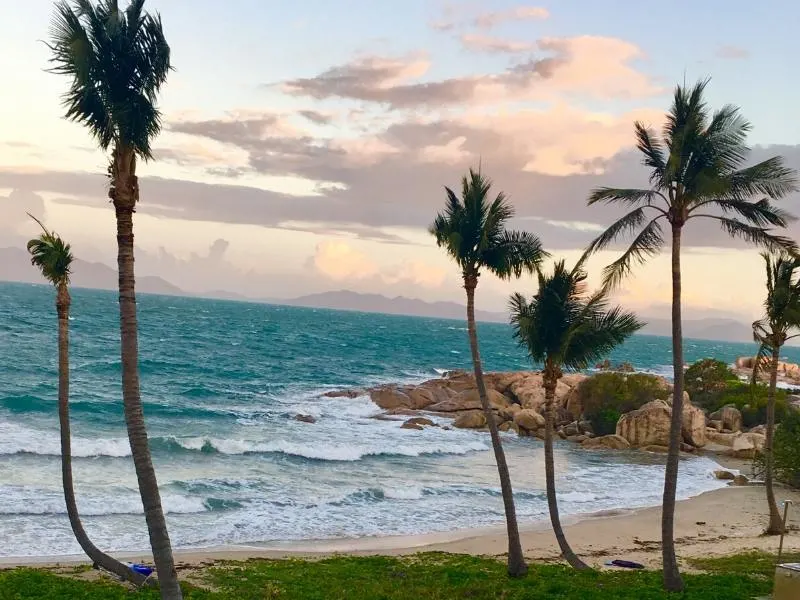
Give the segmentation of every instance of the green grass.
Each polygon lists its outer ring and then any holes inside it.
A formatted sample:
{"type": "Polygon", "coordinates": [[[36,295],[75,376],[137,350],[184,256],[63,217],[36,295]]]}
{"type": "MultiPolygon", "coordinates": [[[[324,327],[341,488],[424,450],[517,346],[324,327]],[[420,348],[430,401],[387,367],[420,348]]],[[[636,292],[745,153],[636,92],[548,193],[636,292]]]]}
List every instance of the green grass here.
{"type": "MultiPolygon", "coordinates": [[[[528,577],[518,580],[508,579],[502,563],[491,559],[436,553],[407,557],[338,557],[312,562],[300,560],[256,560],[240,563],[225,563],[206,569],[196,580],[202,587],[185,585],[185,600],[379,600],[408,599],[431,600],[460,599],[532,600],[541,599],[568,600],[747,600],[769,593],[775,558],[764,554],[750,554],[721,559],[692,561],[692,566],[708,572],[686,575],[686,594],[669,595],[661,590],[661,574],[653,571],[638,572],[618,571],[579,573],[560,565],[532,565],[528,577]]],[[[132,592],[114,583],[92,582],[32,569],[18,569],[0,572],[0,600],[157,600],[156,590],[132,592]]]]}

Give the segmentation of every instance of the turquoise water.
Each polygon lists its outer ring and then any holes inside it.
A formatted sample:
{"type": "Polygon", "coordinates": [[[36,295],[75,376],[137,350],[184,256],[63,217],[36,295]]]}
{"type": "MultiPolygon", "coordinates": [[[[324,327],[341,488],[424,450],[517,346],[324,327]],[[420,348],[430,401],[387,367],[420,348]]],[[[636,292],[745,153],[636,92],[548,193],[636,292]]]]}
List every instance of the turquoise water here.
{"type": "MultiPolygon", "coordinates": [[[[434,429],[402,431],[399,424],[370,418],[380,411],[367,399],[319,399],[320,392],[345,387],[427,379],[444,369],[470,368],[465,326],[456,321],[329,311],[201,299],[142,295],[139,299],[142,392],[152,449],[174,546],[188,547],[431,532],[501,523],[502,505],[487,436],[480,432],[434,429]],[[297,412],[317,416],[316,425],[294,421],[297,412]]],[[[61,496],[57,410],[57,336],[52,290],[45,286],[0,283],[0,522],[1,556],[70,554],[80,552],[70,533],[61,496]]],[[[84,523],[97,544],[112,550],[144,550],[147,540],[122,416],[117,302],[115,293],[74,289],[71,328],[71,398],[76,486],[84,523]]],[[[562,507],[566,515],[659,503],[663,458],[626,453],[586,453],[564,443],[557,451],[562,507]]],[[[537,521],[546,515],[540,441],[505,437],[522,520],[537,521]]],[[[519,370],[530,366],[503,324],[481,324],[479,331],[486,370],[519,370]]],[[[638,336],[616,351],[611,360],[632,362],[639,369],[669,374],[671,354],[668,338],[638,336]]],[[[684,497],[720,486],[710,475],[715,463],[703,458],[683,462],[680,493],[684,497]]],[[[729,361],[754,350],[750,345],[687,340],[687,361],[710,355],[729,361]]],[[[798,349],[790,349],[789,359],[800,360],[798,349]]]]}

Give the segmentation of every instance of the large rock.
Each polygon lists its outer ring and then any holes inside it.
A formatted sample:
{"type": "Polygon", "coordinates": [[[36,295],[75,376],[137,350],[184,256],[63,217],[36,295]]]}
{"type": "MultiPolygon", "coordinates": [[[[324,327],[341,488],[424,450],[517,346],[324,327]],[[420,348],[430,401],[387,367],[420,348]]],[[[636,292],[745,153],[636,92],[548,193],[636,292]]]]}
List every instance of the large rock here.
{"type": "Polygon", "coordinates": [[[591,438],[584,440],[581,444],[583,448],[592,449],[607,449],[620,450],[630,448],[630,443],[624,438],[620,436],[612,434],[595,438],[591,438]]]}
{"type": "Polygon", "coordinates": [[[477,401],[472,401],[468,403],[460,402],[453,400],[446,400],[429,406],[425,409],[431,412],[446,413],[459,412],[467,410],[482,410],[481,402],[477,401]]]}
{"type": "Polygon", "coordinates": [[[453,426],[458,428],[475,429],[485,427],[487,424],[485,415],[480,411],[469,411],[458,416],[454,421],[453,426]]]}
{"type": "Polygon", "coordinates": [[[704,412],[699,408],[684,399],[682,415],[682,433],[683,441],[692,446],[700,448],[706,445],[706,418],[704,412]]]}
{"type": "MultiPolygon", "coordinates": [[[[480,408],[480,398],[477,389],[468,389],[461,392],[453,398],[454,402],[459,403],[465,406],[473,406],[476,402],[480,408]]],[[[507,408],[510,404],[509,399],[501,393],[492,388],[487,388],[487,396],[491,405],[495,408],[507,408]]]]}
{"type": "Polygon", "coordinates": [[[664,400],[656,400],[648,403],[636,410],[622,415],[617,423],[616,434],[625,439],[634,447],[640,447],[652,445],[669,445],[671,409],[664,400]]]}
{"type": "MultiPolygon", "coordinates": [[[[671,402],[667,400],[654,400],[644,405],[637,410],[622,415],[617,424],[616,434],[627,439],[632,447],[657,446],[669,446],[670,423],[672,414],[671,402]]],[[[703,447],[707,441],[707,432],[705,415],[702,410],[692,404],[684,397],[682,416],[682,438],[684,442],[695,447],[703,447]]]]}
{"type": "Polygon", "coordinates": [[[762,450],[766,439],[764,435],[756,433],[744,433],[736,437],[733,441],[731,449],[728,454],[736,458],[747,459],[753,459],[757,453],[762,450]]]}
{"type": "Polygon", "coordinates": [[[407,420],[406,420],[404,424],[412,424],[422,426],[436,426],[435,422],[425,417],[413,417],[407,420]]]}
{"type": "Polygon", "coordinates": [[[371,400],[382,409],[411,408],[412,400],[401,390],[394,386],[388,386],[369,391],[371,400]]]}
{"type": "Polygon", "coordinates": [[[741,436],[737,433],[723,433],[707,429],[707,441],[721,446],[732,447],[736,438],[741,436]]]}
{"type": "Polygon", "coordinates": [[[522,409],[514,415],[514,423],[520,428],[529,431],[535,431],[545,426],[545,418],[533,409],[522,409]]]}
{"type": "Polygon", "coordinates": [[[583,414],[583,408],[578,391],[577,387],[573,387],[567,394],[565,400],[565,406],[566,410],[573,419],[579,420],[583,414]]]}
{"type": "Polygon", "coordinates": [[[709,419],[713,421],[720,421],[722,429],[726,429],[735,432],[741,431],[742,427],[742,414],[735,405],[727,405],[709,415],[709,419]]]}

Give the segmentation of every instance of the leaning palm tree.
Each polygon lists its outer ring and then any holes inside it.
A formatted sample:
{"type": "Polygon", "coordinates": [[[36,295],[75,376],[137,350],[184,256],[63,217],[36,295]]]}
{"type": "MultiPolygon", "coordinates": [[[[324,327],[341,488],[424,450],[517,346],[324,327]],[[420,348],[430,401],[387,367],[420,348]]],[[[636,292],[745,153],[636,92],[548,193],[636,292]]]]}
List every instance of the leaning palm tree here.
{"type": "Polygon", "coordinates": [[[558,381],[563,375],[563,369],[582,370],[601,358],[643,326],[634,315],[617,307],[609,308],[605,289],[588,296],[586,284],[587,275],[581,261],[572,270],[568,270],[563,260],[556,263],[551,274],[538,273],[538,291],[529,303],[519,292],[510,298],[511,322],[515,338],[526,348],[532,361],[543,365],[543,382],[545,393],[545,459],[546,491],[551,523],[563,557],[576,569],[583,570],[590,568],[571,550],[561,525],[556,495],[553,450],[553,433],[555,421],[555,394],[558,381]]]}
{"type": "Polygon", "coordinates": [[[29,241],[26,247],[31,256],[31,262],[56,289],[56,309],[58,321],[58,366],[59,370],[58,389],[58,406],[60,429],[62,476],[63,491],[69,520],[73,532],[80,546],[94,564],[140,586],[145,582],[145,578],[115,559],[98,549],[89,538],[83,526],[78,512],[73,482],[71,454],[71,441],[69,407],[69,316],[71,301],[69,285],[73,256],[69,244],[64,242],[55,232],[49,232],[40,221],[31,215],[34,220],[41,226],[43,233],[38,237],[29,241]]]}
{"type": "Polygon", "coordinates": [[[494,200],[490,200],[491,181],[479,172],[470,168],[468,176],[463,177],[461,199],[449,188],[445,188],[447,197],[445,209],[438,215],[429,230],[438,243],[459,266],[467,298],[467,314],[468,334],[478,394],[490,433],[499,475],[507,525],[509,546],[508,559],[508,573],[514,577],[523,576],[527,571],[522,550],[509,471],[493,412],[489,402],[484,380],[477,335],[474,302],[476,289],[481,270],[485,269],[503,279],[518,277],[525,271],[534,272],[546,255],[538,238],[528,232],[510,231],[505,228],[515,211],[501,191],[494,200]]]}
{"type": "Polygon", "coordinates": [[[163,598],[182,598],[154,469],[149,449],[141,401],[138,364],[138,340],[134,266],[133,216],[139,196],[139,185],[136,173],[137,161],[152,159],[151,142],[161,129],[161,117],[155,102],[170,70],[170,49],[165,39],[160,18],[143,11],[144,0],[132,0],[124,11],[119,8],[117,0],[63,0],[57,3],[50,33],[52,72],[71,77],[71,85],[64,97],[67,118],[86,126],[101,148],[111,153],[108,171],[110,186],[108,194],[115,208],[117,227],[123,402],[129,439],[154,558],[163,598]]]}
{"type": "Polygon", "coordinates": [[[637,233],[628,249],[604,270],[604,284],[609,288],[616,286],[629,274],[634,266],[659,253],[664,245],[662,220],[669,225],[671,236],[672,268],[672,335],[674,379],[669,451],[666,464],[662,514],[662,545],[665,589],[672,591],[683,590],[683,584],[676,559],[673,531],[680,444],[683,396],[683,360],[681,317],[681,235],[688,221],[700,219],[714,221],[730,236],[770,249],[797,249],[792,240],[775,234],[771,228],[786,226],[792,217],[770,203],[797,189],[795,172],[785,166],[782,157],[774,157],[752,166],[742,167],[750,151],[745,142],[751,126],[741,115],[738,107],[726,106],[711,115],[702,96],[709,80],[704,80],[689,89],[677,85],[672,106],[667,116],[661,139],[650,129],[637,122],[635,128],[637,147],[643,156],[643,164],[650,169],[650,187],[643,189],[601,187],[591,193],[588,203],[620,204],[632,209],[593,241],[587,250],[588,254],[604,249],[622,237],[637,233]]]}
{"type": "Polygon", "coordinates": [[[765,533],[769,535],[778,535],[784,532],[784,524],[775,498],[773,481],[774,477],[773,444],[775,425],[775,406],[778,364],[781,349],[787,341],[800,336],[800,279],[797,274],[800,269],[800,258],[782,254],[775,255],[761,253],[765,262],[767,281],[767,295],[764,302],[765,312],[764,316],[753,324],[753,336],[759,347],[752,374],[752,385],[756,384],[759,371],[763,368],[769,368],[770,378],[767,411],[766,436],[763,452],[765,471],[764,476],[769,513],[769,523],[765,533]]]}

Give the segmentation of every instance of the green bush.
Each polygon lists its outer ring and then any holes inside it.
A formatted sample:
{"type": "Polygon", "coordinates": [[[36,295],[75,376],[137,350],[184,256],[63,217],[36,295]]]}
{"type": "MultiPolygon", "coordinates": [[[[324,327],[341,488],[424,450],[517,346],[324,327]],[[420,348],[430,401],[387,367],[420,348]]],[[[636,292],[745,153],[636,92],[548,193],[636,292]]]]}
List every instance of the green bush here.
{"type": "Polygon", "coordinates": [[[684,378],[685,389],[689,394],[692,401],[695,405],[705,408],[709,408],[709,404],[713,405],[716,401],[716,397],[730,385],[739,383],[739,379],[726,363],[718,360],[709,358],[696,361],[685,371],[684,378]]]}
{"type": "Polygon", "coordinates": [[[661,378],[646,374],[627,374],[610,372],[596,374],[581,382],[578,387],[578,395],[583,411],[584,418],[590,421],[596,435],[606,435],[615,433],[617,421],[622,414],[638,409],[644,404],[655,399],[666,399],[669,393],[669,389],[661,378]]]}
{"type": "MultiPolygon", "coordinates": [[[[724,362],[713,359],[702,359],[692,364],[686,371],[684,376],[685,388],[694,404],[712,413],[727,405],[735,405],[742,414],[744,427],[752,427],[766,422],[766,411],[769,393],[766,385],[760,384],[753,386],[748,382],[741,381],[731,369],[724,362]]],[[[778,388],[776,392],[776,421],[780,422],[787,414],[788,406],[788,394],[786,390],[778,388]]]]}
{"type": "Polygon", "coordinates": [[[800,411],[791,409],[776,430],[773,442],[773,450],[775,470],[775,476],[778,480],[800,489],[800,411]]]}

